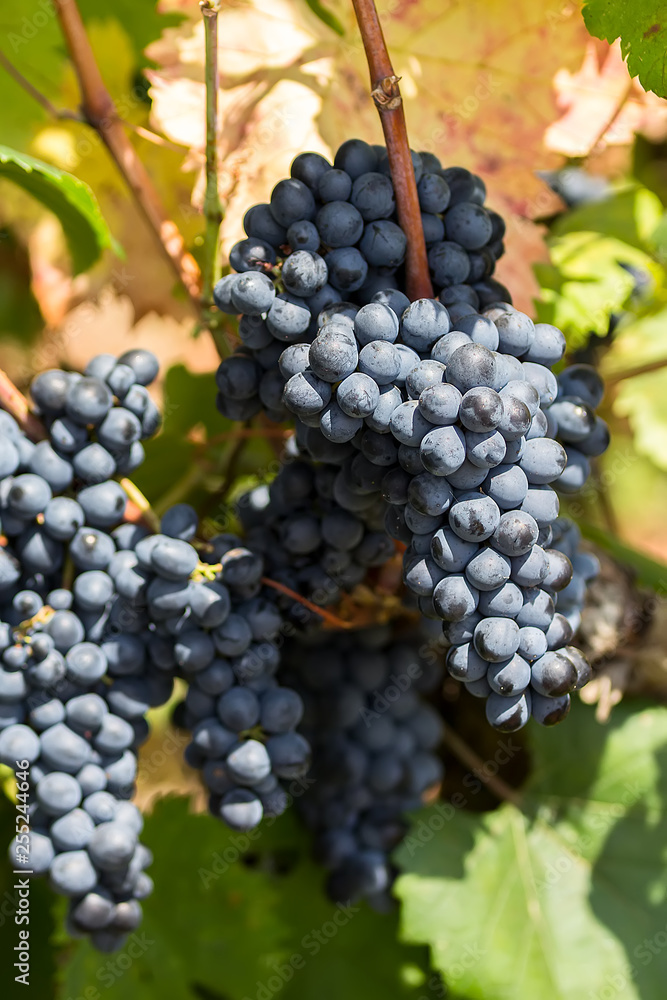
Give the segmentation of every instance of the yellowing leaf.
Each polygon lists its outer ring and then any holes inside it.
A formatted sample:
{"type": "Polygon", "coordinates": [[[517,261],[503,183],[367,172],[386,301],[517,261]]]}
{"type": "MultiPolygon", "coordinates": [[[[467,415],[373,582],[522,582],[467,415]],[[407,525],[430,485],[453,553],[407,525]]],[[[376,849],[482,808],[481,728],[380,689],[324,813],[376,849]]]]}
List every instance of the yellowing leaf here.
{"type": "Polygon", "coordinates": [[[667,102],[644,90],[638,80],[632,80],[621,54],[620,42],[610,46],[591,40],[587,46],[581,68],[574,74],[563,68],[556,75],[555,82],[559,105],[564,111],[563,116],[547,128],[545,139],[548,148],[570,157],[584,157],[605,145],[630,145],[636,132],[642,132],[654,141],[662,140],[667,130],[667,102]]]}
{"type": "Polygon", "coordinates": [[[664,333],[667,328],[667,310],[663,309],[658,312],[650,314],[621,327],[616,333],[611,347],[605,354],[600,367],[601,374],[606,378],[614,376],[635,368],[667,360],[667,340],[664,333]]]}
{"type": "Polygon", "coordinates": [[[667,450],[664,445],[667,440],[667,369],[664,368],[625,380],[620,386],[614,405],[614,411],[617,415],[627,417],[634,435],[634,445],[638,453],[644,455],[660,469],[667,470],[667,450]]]}
{"type": "MultiPolygon", "coordinates": [[[[556,114],[552,77],[563,66],[574,72],[582,61],[587,36],[575,6],[555,10],[549,0],[517,0],[509,15],[505,0],[472,0],[464,5],[452,0],[423,0],[419,4],[395,3],[380,11],[395,71],[400,75],[412,147],[436,152],[445,164],[465,166],[481,174],[488,186],[490,204],[509,219],[508,258],[500,264],[499,277],[510,276],[516,303],[528,308],[537,289],[530,265],[545,253],[540,238],[516,238],[514,218],[534,218],[544,213],[544,186],[534,173],[560,162],[543,144],[544,132],[556,114]]],[[[329,153],[348,137],[359,136],[375,143],[382,140],[379,118],[369,97],[368,69],[349,0],[329,0],[327,7],[345,29],[342,37],[324,24],[302,0],[250,0],[240,5],[223,6],[219,16],[221,87],[221,193],[228,205],[222,236],[225,250],[240,237],[243,212],[256,201],[267,201],[274,183],[287,174],[292,158],[305,148],[329,153]]],[[[191,20],[168,32],[147,51],[160,68],[151,73],[154,124],[160,131],[191,148],[190,166],[201,164],[203,145],[203,37],[198,11],[191,9],[191,20]]],[[[201,181],[196,192],[201,201],[201,181]]]]}

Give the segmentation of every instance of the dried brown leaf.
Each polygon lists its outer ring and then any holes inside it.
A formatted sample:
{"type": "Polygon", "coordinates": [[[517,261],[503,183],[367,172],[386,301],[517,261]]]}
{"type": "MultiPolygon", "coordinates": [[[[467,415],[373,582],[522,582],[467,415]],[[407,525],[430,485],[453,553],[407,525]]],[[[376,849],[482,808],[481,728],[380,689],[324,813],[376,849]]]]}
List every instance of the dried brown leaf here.
{"type": "MultiPolygon", "coordinates": [[[[489,189],[489,203],[510,218],[532,219],[543,215],[544,187],[535,172],[559,165],[559,157],[543,145],[544,132],[557,113],[552,84],[554,75],[563,68],[573,74],[582,63],[587,35],[575,4],[555,8],[550,0],[517,0],[509,15],[505,0],[472,0],[464,5],[453,0],[426,0],[417,4],[402,0],[391,0],[380,12],[396,72],[400,76],[412,146],[436,152],[448,164],[461,164],[481,174],[489,189]]],[[[251,203],[267,200],[272,187],[288,170],[291,159],[305,148],[328,153],[346,138],[357,135],[374,142],[381,141],[380,125],[369,95],[368,71],[348,0],[333,0],[329,5],[347,31],[342,39],[316,18],[301,0],[249,0],[222,6],[219,18],[221,85],[221,194],[228,207],[222,235],[225,251],[241,236],[241,218],[251,203]]],[[[154,124],[164,135],[190,148],[189,165],[197,168],[202,163],[204,102],[202,29],[196,7],[181,6],[193,15],[179,29],[170,29],[148,52],[160,67],[151,73],[154,124]]],[[[498,273],[509,281],[517,304],[529,308],[537,288],[530,266],[544,254],[541,233],[527,229],[522,238],[510,232],[507,258],[498,273]]],[[[201,177],[194,196],[202,200],[201,177]]]]}

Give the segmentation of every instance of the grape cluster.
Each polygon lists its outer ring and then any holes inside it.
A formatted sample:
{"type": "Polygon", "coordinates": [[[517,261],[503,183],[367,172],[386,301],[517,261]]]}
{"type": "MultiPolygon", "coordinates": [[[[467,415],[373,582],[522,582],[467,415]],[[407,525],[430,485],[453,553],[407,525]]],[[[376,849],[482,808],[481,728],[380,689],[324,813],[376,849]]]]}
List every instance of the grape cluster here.
{"type": "Polygon", "coordinates": [[[284,668],[290,683],[302,696],[305,706],[303,730],[313,747],[312,783],[295,802],[306,824],[314,833],[314,856],[329,870],[328,893],[336,901],[365,899],[382,910],[391,905],[390,891],[395,873],[389,857],[406,832],[405,812],[419,808],[425,791],[437,785],[442,777],[442,762],[435,752],[442,736],[442,723],[439,713],[425,698],[441,681],[444,644],[440,629],[425,621],[419,631],[401,635],[384,626],[343,633],[296,638],[286,646],[284,668]]]}
{"type": "Polygon", "coordinates": [[[261,555],[244,546],[238,538],[229,534],[214,536],[206,546],[203,563],[191,542],[197,529],[197,513],[186,505],[178,505],[165,514],[159,534],[149,536],[137,547],[125,581],[119,578],[118,586],[131,588],[134,602],[145,602],[153,633],[148,643],[151,655],[164,671],[178,674],[188,682],[188,692],[176,715],[177,721],[192,733],[185,755],[187,763],[200,771],[210,795],[209,810],[235,830],[251,830],[265,817],[283,813],[288,798],[278,779],[289,780],[304,775],[310,763],[310,747],[295,729],[302,716],[301,698],[276,680],[282,641],[282,619],[273,591],[263,587],[264,564],[261,555]]]}
{"type": "Polygon", "coordinates": [[[15,584],[23,572],[39,581],[38,590],[61,570],[68,545],[75,564],[87,569],[96,569],[94,554],[87,554],[89,548],[105,550],[105,542],[99,533],[123,520],[128,498],[122,486],[112,476],[125,476],[140,465],[145,455],[141,440],[153,435],[161,425],[159,411],[146,389],[158,372],[157,360],[149,351],[131,350],[116,360],[112,355],[99,355],[91,361],[84,375],[53,369],[36,376],[31,385],[32,400],[48,431],[47,439],[34,443],[25,436],[9,413],[0,412],[0,527],[10,543],[0,554],[0,589],[15,584]]]}
{"type": "MultiPolygon", "coordinates": [[[[334,157],[334,166],[317,153],[302,153],[292,162],[291,177],[276,184],[269,203],[252,206],[243,218],[247,238],[233,246],[229,260],[235,272],[218,281],[214,294],[216,304],[224,313],[241,314],[239,332],[243,347],[220,365],[217,375],[219,409],[230,419],[246,420],[263,409],[274,421],[288,418],[289,402],[282,396],[286,380],[306,370],[308,346],[333,314],[373,302],[389,303],[399,315],[410,303],[401,290],[407,238],[397,222],[394,192],[385,148],[354,139],[344,143],[334,157]]],[[[503,250],[504,220],[483,205],[486,193],[482,180],[461,167],[444,168],[432,153],[412,153],[431,274],[442,302],[449,307],[455,320],[461,307],[479,307],[510,298],[506,289],[490,277],[503,250]]],[[[343,378],[357,369],[350,350],[328,358],[327,372],[311,388],[327,397],[337,369],[343,378]]]]}
{"type": "MultiPolygon", "coordinates": [[[[408,546],[405,561],[405,584],[418,596],[424,614],[446,621],[446,633],[454,648],[447,659],[451,673],[468,684],[472,694],[487,697],[487,717],[494,726],[508,731],[524,725],[532,710],[539,722],[552,724],[568,713],[570,692],[587,681],[590,672],[581,654],[569,644],[573,632],[553,622],[557,592],[568,586],[573,569],[568,557],[551,546],[552,527],[559,508],[557,489],[570,493],[582,487],[589,473],[589,457],[602,453],[608,442],[607,428],[594,411],[602,396],[602,384],[594,370],[582,364],[565,369],[557,379],[550,368],[561,359],[566,342],[555,326],[537,324],[505,302],[478,313],[470,306],[452,331],[449,311],[440,302],[424,299],[408,304],[399,317],[387,302],[333,311],[304,354],[304,370],[289,376],[282,398],[298,419],[296,440],[311,459],[333,461],[332,494],[343,515],[375,508],[379,492],[390,506],[385,519],[388,533],[408,546]]],[[[320,543],[312,519],[299,512],[299,542],[309,526],[313,547],[320,543]]]]}
{"type": "Polygon", "coordinates": [[[410,301],[403,292],[406,239],[398,221],[385,148],[350,139],[329,163],[317,153],[302,153],[266,204],[253,206],[243,219],[247,237],[231,250],[232,272],[215,285],[217,308],[240,317],[241,347],[217,370],[218,407],[226,418],[244,422],[259,413],[295,424],[283,466],[270,484],[252,489],[237,501],[244,538],[224,533],[203,541],[195,509],[180,503],[166,512],[156,533],[128,520],[128,480],[144,459],[143,441],[159,430],[160,415],[146,388],[157,375],[157,359],[144,350],[94,357],[83,374],[51,369],[33,380],[30,395],[47,437],[34,444],[7,413],[0,413],[0,759],[16,771],[30,817],[9,848],[14,865],[45,876],[70,900],[68,928],[105,951],[117,948],[142,919],[140,901],[151,891],[150,852],[138,841],[143,821],[132,802],[138,750],[148,735],[147,711],[170,700],[177,675],[189,689],[174,718],[190,735],[185,761],[202,774],[211,812],[235,830],[250,831],[265,817],[278,816],[296,796],[337,901],[364,898],[385,909],[394,875],[389,854],[404,834],[404,817],[441,778],[441,718],[425,698],[441,681],[441,664],[474,695],[486,699],[487,720],[500,731],[516,731],[532,716],[548,726],[566,717],[572,691],[584,686],[592,672],[582,653],[571,644],[597,560],[581,549],[578,529],[559,513],[559,494],[579,491],[609,440],[606,425],[595,413],[604,389],[594,369],[578,364],[553,373],[566,348],[562,332],[518,312],[493,274],[505,231],[501,217],[485,207],[483,181],[461,168],[444,168],[432,153],[412,154],[430,270],[439,298],[410,301]],[[323,634],[313,605],[332,605],[395,554],[402,547],[407,601],[422,612],[420,633],[398,633],[387,626],[323,634]]]}
{"type": "MultiPolygon", "coordinates": [[[[423,612],[443,619],[451,649],[446,660],[450,674],[465,683],[471,694],[486,698],[486,716],[494,727],[510,732],[524,725],[531,713],[542,724],[553,725],[568,714],[571,693],[590,680],[590,668],[580,651],[570,644],[584,597],[585,577],[573,578],[573,546],[561,546],[553,534],[559,507],[557,489],[569,493],[582,487],[589,472],[588,457],[602,453],[608,441],[606,425],[593,413],[603,394],[600,379],[589,366],[575,366],[556,377],[549,371],[564,349],[564,340],[555,328],[537,324],[504,303],[475,319],[488,333],[492,324],[499,336],[496,347],[461,342],[457,331],[445,336],[455,343],[440,372],[423,361],[408,376],[408,383],[424,371],[429,378],[416,397],[399,405],[391,416],[392,432],[399,441],[418,452],[423,470],[411,476],[389,475],[384,493],[389,500],[401,502],[389,528],[409,545],[405,557],[405,584],[418,595],[423,612]]],[[[583,574],[590,578],[596,567],[589,565],[583,574]]]]}
{"type": "Polygon", "coordinates": [[[0,548],[0,760],[23,775],[31,820],[10,847],[13,862],[36,875],[48,874],[54,889],[70,898],[69,929],[74,935],[88,934],[99,950],[114,950],[141,921],[140,900],[151,891],[150,852],[137,840],[143,821],[131,802],[137,768],[137,751],[148,735],[147,710],[169,700],[177,673],[189,683],[184,722],[193,729],[187,760],[204,771],[214,813],[237,829],[251,829],[264,814],[276,815],[285,807],[285,794],[278,781],[306,771],[310,747],[293,729],[303,712],[299,696],[276,682],[281,617],[271,596],[262,592],[263,560],[232,536],[218,536],[205,545],[204,560],[195,547],[198,519],[192,507],[181,504],[165,512],[159,534],[123,520],[128,499],[122,484],[107,477],[128,471],[128,452],[159,425],[157,410],[143,386],[155,376],[158,364],[148,352],[132,352],[120,360],[95,357],[83,377],[55,370],[36,377],[31,388],[50,438],[34,446],[8,414],[0,414],[5,475],[0,482],[1,522],[7,544],[0,548]],[[64,452],[65,430],[76,436],[76,448],[64,452]]]}
{"type": "MultiPolygon", "coordinates": [[[[127,934],[138,927],[142,917],[139,901],[152,891],[152,881],[144,870],[151,861],[151,852],[137,840],[144,824],[140,812],[130,801],[137,769],[136,750],[148,733],[145,721],[135,708],[139,695],[135,689],[133,702],[121,682],[126,663],[119,657],[120,649],[111,634],[101,645],[88,639],[79,602],[72,604],[72,593],[61,588],[46,595],[44,603],[36,591],[16,591],[10,605],[2,609],[0,687],[2,726],[0,733],[0,761],[16,771],[23,791],[30,794],[29,819],[9,847],[13,868],[36,876],[48,874],[52,889],[70,899],[68,929],[77,936],[89,933],[95,946],[106,952],[121,946],[127,934]]],[[[142,678],[150,704],[165,702],[171,694],[172,680],[142,678]]]]}
{"type": "MultiPolygon", "coordinates": [[[[571,615],[583,600],[582,588],[570,583],[573,565],[551,541],[559,507],[557,490],[568,493],[581,489],[590,471],[589,460],[607,447],[608,429],[595,412],[604,388],[594,370],[582,364],[565,369],[557,378],[550,369],[562,359],[566,341],[557,327],[536,323],[509,304],[509,295],[488,277],[502,248],[499,218],[482,206],[484,186],[464,170],[442,170],[437,160],[414,158],[432,274],[441,297],[410,302],[401,290],[401,253],[385,265],[372,258],[372,282],[342,282],[337,270],[340,246],[348,264],[377,243],[393,250],[397,224],[381,225],[394,211],[389,179],[369,166],[382,152],[354,140],[340,148],[332,167],[314,153],[295,159],[290,180],[278,183],[269,205],[253,207],[246,217],[248,239],[237,245],[231,259],[237,272],[219,282],[216,301],[222,310],[240,314],[241,351],[221,364],[217,375],[219,408],[228,416],[246,417],[262,409],[276,420],[290,413],[295,420],[295,452],[312,463],[342,514],[377,517],[384,498],[386,533],[406,545],[405,581],[426,616],[442,620],[449,643],[448,669],[486,700],[487,717],[494,726],[509,731],[524,725],[531,711],[540,722],[553,723],[568,713],[570,692],[588,680],[589,668],[555,610],[558,592],[565,589],[571,615]],[[348,196],[325,200],[339,182],[341,169],[352,178],[348,196]],[[297,251],[297,233],[311,240],[297,251]],[[445,229],[435,234],[433,215],[445,229]]],[[[320,546],[315,519],[304,511],[285,513],[297,544],[320,546]]],[[[324,570],[304,553],[301,586],[322,577],[324,570]]]]}
{"type": "MultiPolygon", "coordinates": [[[[246,530],[246,542],[256,551],[262,553],[272,578],[321,606],[337,603],[343,593],[362,581],[369,569],[383,565],[395,552],[394,544],[384,530],[385,503],[379,495],[375,500],[374,509],[354,513],[336,500],[339,467],[324,463],[316,465],[300,457],[283,465],[269,487],[259,487],[240,498],[238,506],[240,518],[246,530]]],[[[294,608],[302,626],[307,623],[302,609],[294,608]]]]}
{"type": "Polygon", "coordinates": [[[141,440],[153,434],[160,424],[160,414],[145,388],[157,375],[157,359],[147,351],[131,350],[118,359],[106,354],[93,358],[84,375],[52,369],[34,378],[30,392],[48,433],[37,445],[28,439],[11,416],[0,412],[0,522],[6,543],[0,550],[0,759],[15,771],[21,762],[22,787],[29,800],[29,820],[9,848],[15,867],[39,875],[48,873],[54,890],[70,898],[69,928],[75,934],[89,934],[100,950],[116,949],[141,920],[140,900],[151,891],[152,883],[145,871],[151,854],[138,840],[143,821],[131,799],[137,767],[136,751],[148,734],[145,711],[170,699],[173,680],[150,669],[141,618],[116,590],[112,567],[123,549],[134,544],[142,529],[122,522],[128,500],[123,487],[110,477],[134,470],[144,458],[141,440]]]}

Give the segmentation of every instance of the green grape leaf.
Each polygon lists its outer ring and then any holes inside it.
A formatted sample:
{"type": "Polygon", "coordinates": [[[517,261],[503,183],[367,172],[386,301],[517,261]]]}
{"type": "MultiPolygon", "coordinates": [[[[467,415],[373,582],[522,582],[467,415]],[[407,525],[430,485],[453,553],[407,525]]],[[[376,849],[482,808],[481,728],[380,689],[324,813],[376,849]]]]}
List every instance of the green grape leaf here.
{"type": "Polygon", "coordinates": [[[86,270],[96,262],[104,249],[110,248],[119,256],[123,256],[122,248],[113,237],[103,217],[96,199],[89,186],[74,176],[51,165],[0,144],[0,179],[6,179],[19,186],[56,215],[62,226],[69,248],[75,273],[86,270]]]}
{"type": "Polygon", "coordinates": [[[397,882],[397,893],[402,901],[402,939],[411,943],[429,943],[435,967],[441,971],[453,997],[477,1000],[533,1000],[587,1000],[609,996],[632,1000],[662,1000],[667,972],[667,851],[662,822],[667,794],[667,709],[649,708],[632,712],[625,704],[616,708],[606,728],[595,723],[593,709],[575,705],[563,731],[536,728],[530,733],[534,765],[521,810],[507,802],[492,813],[475,814],[442,802],[421,812],[396,858],[404,873],[397,882]]]}
{"type": "Polygon", "coordinates": [[[608,332],[610,315],[623,309],[633,292],[636,278],[622,264],[629,265],[660,280],[660,270],[649,255],[617,239],[593,232],[572,232],[549,240],[551,263],[547,265],[538,264],[534,267],[542,292],[536,308],[539,321],[553,323],[565,333],[570,349],[576,349],[584,345],[591,334],[603,336],[608,332]]]}
{"type": "Polygon", "coordinates": [[[630,378],[620,383],[613,406],[616,415],[627,418],[633,433],[633,445],[637,452],[647,458],[660,469],[667,470],[667,451],[664,444],[667,439],[667,367],[630,378]]]}
{"type": "Polygon", "coordinates": [[[324,5],[318,0],[305,0],[306,4],[317,17],[340,36],[345,36],[345,30],[339,19],[324,5]]]}
{"type": "Polygon", "coordinates": [[[604,378],[621,381],[622,377],[644,366],[667,362],[667,345],[665,341],[664,332],[667,325],[667,311],[658,297],[650,304],[658,310],[619,325],[611,345],[601,360],[600,373],[604,378]]]}
{"type": "Polygon", "coordinates": [[[541,299],[536,306],[540,321],[553,323],[565,332],[571,350],[583,346],[591,334],[603,336],[608,332],[610,314],[623,310],[634,291],[636,279],[633,269],[658,286],[664,282],[664,273],[655,260],[655,233],[664,214],[659,199],[646,188],[634,185],[620,190],[604,201],[586,205],[565,214],[554,223],[549,241],[551,261],[548,265],[538,264],[535,269],[541,288],[541,299]]]}
{"type": "Polygon", "coordinates": [[[249,834],[231,832],[210,815],[191,815],[185,799],[162,799],[148,818],[142,838],[156,855],[150,871],[156,888],[144,905],[145,919],[135,938],[133,957],[130,944],[120,953],[134,959],[117,963],[118,956],[100,956],[85,942],[75,944],[70,962],[62,969],[59,998],[86,997],[86,989],[97,988],[105,1000],[144,1000],[147,996],[170,1000],[269,1000],[279,993],[281,1000],[341,1000],[415,1000],[424,994],[415,988],[426,980],[425,949],[396,944],[396,916],[378,915],[365,906],[337,906],[326,899],[322,891],[323,873],[308,860],[309,842],[290,814],[249,834]]]}
{"type": "Polygon", "coordinates": [[[194,374],[183,365],[175,365],[167,372],[164,389],[165,398],[163,410],[164,414],[164,433],[184,436],[200,423],[211,436],[232,425],[223,419],[215,405],[216,391],[214,373],[194,374]]]}
{"type": "Polygon", "coordinates": [[[554,221],[550,231],[559,237],[565,234],[586,231],[611,237],[645,253],[653,241],[656,229],[663,219],[663,209],[659,197],[647,188],[633,184],[619,189],[611,196],[603,200],[586,204],[563,214],[554,221]]]}
{"type": "Polygon", "coordinates": [[[633,0],[632,4],[624,0],[587,0],[582,11],[586,25],[591,34],[612,43],[620,36],[622,55],[626,58],[630,75],[638,77],[643,87],[663,97],[667,97],[667,69],[665,63],[665,51],[667,47],[667,8],[658,0],[633,0]]]}
{"type": "Polygon", "coordinates": [[[87,24],[94,21],[114,19],[119,22],[131,43],[138,67],[142,68],[151,64],[144,51],[149,44],[161,35],[164,30],[179,25],[186,17],[186,13],[177,9],[167,10],[164,5],[153,3],[137,3],[133,0],[80,0],[80,7],[83,19],[87,24]]]}
{"type": "Polygon", "coordinates": [[[652,311],[629,322],[621,323],[615,333],[612,345],[605,353],[600,369],[602,376],[617,383],[612,404],[614,413],[621,418],[626,418],[633,433],[633,448],[655,467],[664,471],[667,467],[667,455],[663,444],[667,435],[667,349],[664,333],[667,322],[667,310],[664,306],[664,290],[651,301],[652,311]]]}

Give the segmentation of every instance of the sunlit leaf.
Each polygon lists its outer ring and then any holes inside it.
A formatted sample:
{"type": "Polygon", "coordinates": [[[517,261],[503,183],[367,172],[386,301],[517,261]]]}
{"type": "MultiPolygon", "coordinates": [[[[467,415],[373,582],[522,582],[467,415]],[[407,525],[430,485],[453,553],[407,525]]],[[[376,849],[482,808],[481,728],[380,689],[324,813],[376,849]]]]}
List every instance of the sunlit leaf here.
{"type": "Polygon", "coordinates": [[[620,44],[616,43],[607,47],[591,39],[588,45],[581,68],[572,74],[565,68],[559,70],[554,79],[558,105],[563,111],[563,115],[546,129],[545,141],[548,148],[570,157],[586,157],[608,146],[627,146],[632,144],[636,133],[646,134],[652,141],[662,141],[667,127],[667,104],[654,94],[644,90],[637,80],[631,80],[627,67],[622,57],[620,44]]]}
{"type": "Polygon", "coordinates": [[[322,890],[322,872],[307,860],[308,844],[289,816],[249,834],[231,832],[210,816],[188,814],[186,800],[162,800],[147,821],[143,838],[156,855],[151,870],[156,892],[145,903],[145,920],[137,936],[136,959],[127,965],[121,976],[99,979],[98,970],[105,970],[105,961],[86,943],[79,943],[64,973],[58,1000],[85,995],[86,988],[102,986],[107,1000],[144,1000],[149,996],[169,1000],[223,1000],[266,1000],[278,994],[285,1000],[341,1000],[418,1000],[422,993],[401,975],[407,965],[418,973],[417,984],[424,980],[424,950],[396,944],[396,917],[374,914],[366,905],[338,906],[327,900],[322,890]]]}
{"type": "Polygon", "coordinates": [[[661,831],[667,790],[664,762],[667,751],[667,711],[662,707],[633,712],[625,706],[617,707],[606,729],[594,723],[592,710],[577,706],[568,719],[567,740],[558,730],[534,728],[532,734],[534,768],[522,811],[507,803],[491,814],[475,814],[451,807],[449,816],[438,805],[420,814],[397,859],[405,871],[396,888],[403,902],[402,928],[405,941],[429,943],[434,963],[443,973],[453,996],[481,1000],[535,1000],[583,1000],[611,995],[628,1000],[662,1000],[667,954],[656,944],[667,923],[667,851],[661,831]]]}
{"type": "Polygon", "coordinates": [[[667,367],[658,370],[627,379],[620,384],[614,406],[614,410],[618,415],[627,417],[634,434],[634,445],[637,451],[663,470],[667,470],[667,450],[664,445],[667,438],[667,367]]]}
{"type": "Polygon", "coordinates": [[[591,333],[604,336],[608,330],[610,317],[622,310],[636,290],[639,277],[648,286],[660,286],[664,279],[662,268],[655,262],[655,231],[662,217],[662,207],[658,198],[645,188],[633,186],[621,189],[607,199],[586,205],[563,215],[553,224],[549,241],[551,263],[535,267],[542,291],[537,309],[541,320],[554,323],[566,333],[571,348],[581,347],[591,333]]]}
{"type": "Polygon", "coordinates": [[[113,237],[103,217],[92,190],[76,177],[57,168],[5,146],[0,146],[0,177],[16,184],[34,197],[57,216],[63,228],[68,244],[75,273],[88,269],[97,260],[104,249],[110,248],[119,256],[124,255],[121,247],[113,237]]]}

